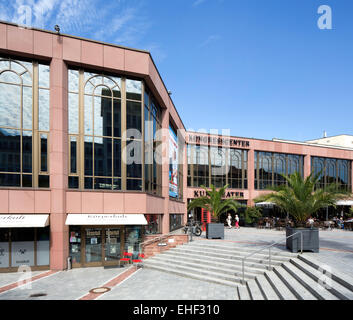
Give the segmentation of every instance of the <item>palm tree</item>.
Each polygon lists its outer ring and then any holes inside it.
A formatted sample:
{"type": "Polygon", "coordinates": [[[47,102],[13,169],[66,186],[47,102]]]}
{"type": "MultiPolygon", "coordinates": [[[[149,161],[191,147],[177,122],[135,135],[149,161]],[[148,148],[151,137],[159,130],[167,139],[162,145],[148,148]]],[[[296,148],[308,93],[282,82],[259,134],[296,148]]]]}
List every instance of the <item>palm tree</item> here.
{"type": "Polygon", "coordinates": [[[206,196],[199,197],[192,200],[188,205],[188,211],[189,211],[195,208],[203,208],[210,212],[213,217],[219,221],[220,215],[230,210],[237,212],[237,209],[243,206],[239,202],[232,198],[230,199],[223,199],[225,192],[228,187],[228,185],[221,188],[217,191],[215,186],[211,184],[210,189],[208,189],[204,186],[200,186],[206,191],[206,196]]]}
{"type": "Polygon", "coordinates": [[[320,179],[321,173],[314,176],[312,173],[303,180],[302,175],[297,172],[288,176],[282,175],[287,183],[280,186],[271,187],[268,189],[276,192],[260,196],[253,201],[257,202],[268,201],[273,203],[283,211],[290,215],[294,218],[297,227],[304,227],[308,218],[320,209],[331,206],[336,207],[337,200],[345,198],[351,194],[346,191],[340,190],[339,186],[335,183],[326,186],[324,189],[319,188],[315,188],[320,179]]]}

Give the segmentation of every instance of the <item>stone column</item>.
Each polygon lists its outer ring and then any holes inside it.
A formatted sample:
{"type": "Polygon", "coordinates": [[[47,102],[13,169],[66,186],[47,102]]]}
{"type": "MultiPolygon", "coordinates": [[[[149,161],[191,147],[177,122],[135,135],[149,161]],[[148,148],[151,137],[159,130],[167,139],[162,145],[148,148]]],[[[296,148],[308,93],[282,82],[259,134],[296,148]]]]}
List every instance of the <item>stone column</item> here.
{"type": "Polygon", "coordinates": [[[169,233],[169,115],[169,109],[164,109],[162,115],[162,125],[163,133],[162,140],[163,146],[162,151],[163,149],[162,160],[162,195],[164,198],[164,213],[162,227],[162,233],[164,234],[169,233]]]}
{"type": "Polygon", "coordinates": [[[308,177],[311,173],[311,156],[309,155],[305,155],[304,158],[304,178],[308,177]]]}
{"type": "Polygon", "coordinates": [[[255,167],[255,156],[253,148],[248,151],[248,171],[247,169],[248,184],[249,198],[247,202],[248,207],[249,206],[253,206],[254,204],[253,198],[255,189],[255,171],[254,173],[255,167]]]}
{"type": "Polygon", "coordinates": [[[66,191],[68,184],[68,104],[67,93],[68,89],[67,78],[67,67],[62,58],[62,41],[59,36],[53,36],[53,58],[50,65],[50,154],[49,152],[51,201],[50,224],[51,241],[50,246],[50,268],[53,270],[62,270],[67,267],[68,247],[68,228],[65,224],[66,216],[66,191]]]}

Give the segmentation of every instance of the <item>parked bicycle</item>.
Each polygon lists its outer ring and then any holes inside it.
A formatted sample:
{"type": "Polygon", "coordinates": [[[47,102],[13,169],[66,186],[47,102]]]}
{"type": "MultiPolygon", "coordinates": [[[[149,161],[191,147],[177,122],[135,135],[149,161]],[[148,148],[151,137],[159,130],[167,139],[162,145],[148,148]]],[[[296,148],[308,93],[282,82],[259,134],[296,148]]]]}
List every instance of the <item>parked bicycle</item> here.
{"type": "Polygon", "coordinates": [[[192,225],[192,233],[196,236],[201,236],[202,232],[201,226],[200,226],[199,222],[189,222],[184,228],[183,230],[185,234],[191,233],[190,232],[190,225],[192,225]]]}

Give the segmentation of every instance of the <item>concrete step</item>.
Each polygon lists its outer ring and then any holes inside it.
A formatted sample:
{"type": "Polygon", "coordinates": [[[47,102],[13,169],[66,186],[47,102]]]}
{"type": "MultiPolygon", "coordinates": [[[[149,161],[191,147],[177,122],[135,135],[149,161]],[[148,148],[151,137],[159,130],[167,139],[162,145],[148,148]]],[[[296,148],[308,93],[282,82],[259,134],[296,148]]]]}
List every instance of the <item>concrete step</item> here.
{"type": "Polygon", "coordinates": [[[245,285],[239,285],[237,289],[238,290],[239,300],[251,300],[250,294],[248,290],[248,287],[245,285]]]}
{"type": "Polygon", "coordinates": [[[259,287],[258,286],[257,282],[254,280],[249,280],[251,281],[247,281],[246,285],[248,288],[248,289],[250,296],[251,300],[264,300],[264,296],[263,296],[259,287]]]}
{"type": "MultiPolygon", "coordinates": [[[[216,279],[225,280],[229,282],[234,283],[234,285],[236,285],[241,282],[240,277],[227,273],[223,274],[209,270],[200,269],[199,266],[185,266],[172,264],[158,261],[154,261],[152,260],[147,262],[145,262],[144,266],[146,267],[150,267],[152,266],[157,267],[159,266],[167,268],[172,268],[177,271],[184,273],[186,277],[189,273],[195,273],[199,275],[202,275],[216,279]]],[[[246,278],[246,280],[251,280],[248,278],[246,278]]]]}
{"type": "Polygon", "coordinates": [[[297,300],[317,300],[315,296],[314,296],[294,278],[291,274],[287,272],[288,271],[282,267],[284,266],[276,266],[272,269],[289,290],[293,293],[297,300]]]}
{"type": "MultiPolygon", "coordinates": [[[[261,247],[261,246],[246,247],[240,246],[238,244],[230,242],[212,242],[212,240],[199,240],[197,241],[190,242],[186,245],[192,247],[193,247],[216,248],[214,249],[225,250],[235,250],[236,252],[248,254],[250,252],[255,251],[261,249],[261,247]]],[[[272,248],[272,254],[278,256],[288,257],[290,258],[295,257],[299,254],[289,252],[281,249],[276,246],[272,248]]],[[[268,255],[268,249],[263,251],[263,254],[268,255]]],[[[262,247],[266,247],[266,245],[262,246],[262,247]]]]}
{"type": "MultiPolygon", "coordinates": [[[[242,268],[240,267],[228,265],[222,267],[218,265],[213,265],[213,262],[204,263],[202,260],[199,262],[194,259],[190,261],[189,259],[182,257],[178,258],[171,256],[166,257],[166,255],[160,255],[149,259],[148,262],[169,264],[175,266],[182,267],[180,266],[186,267],[197,268],[200,270],[212,271],[213,272],[221,277],[225,274],[233,275],[234,276],[240,278],[242,277],[242,268]]],[[[248,268],[244,274],[245,278],[250,279],[255,279],[255,274],[263,274],[265,270],[251,269],[248,268]]]]}
{"type": "Polygon", "coordinates": [[[282,264],[283,267],[292,277],[296,279],[298,283],[314,296],[316,299],[321,300],[337,300],[337,297],[333,295],[333,294],[326,290],[310,277],[305,273],[291,263],[287,262],[282,264]]]}
{"type": "MultiPolygon", "coordinates": [[[[183,259],[188,259],[203,263],[221,266],[228,267],[238,267],[242,268],[242,261],[233,259],[217,258],[212,257],[212,259],[203,255],[196,255],[188,253],[178,252],[174,252],[166,251],[157,257],[173,257],[183,259]]],[[[246,260],[244,264],[245,268],[251,268],[255,270],[259,270],[261,273],[268,269],[268,264],[250,262],[246,260]]],[[[276,263],[279,265],[281,263],[276,263]]]]}
{"type": "MultiPolygon", "coordinates": [[[[188,253],[196,255],[202,255],[206,257],[206,256],[210,258],[219,258],[239,260],[241,261],[245,255],[243,255],[236,253],[222,253],[218,251],[217,250],[212,252],[210,251],[205,251],[201,249],[196,249],[185,246],[181,247],[179,247],[173,248],[168,251],[173,252],[179,252],[188,253]]],[[[255,255],[248,258],[247,257],[247,261],[249,261],[259,263],[268,263],[269,259],[268,255],[255,255]]],[[[289,258],[277,257],[273,256],[271,260],[273,264],[283,263],[281,262],[289,261],[289,258]]]]}
{"type": "Polygon", "coordinates": [[[321,273],[325,272],[325,276],[326,275],[347,289],[351,292],[353,292],[353,277],[341,272],[334,268],[325,266],[322,262],[320,262],[313,257],[308,255],[299,255],[298,258],[315,269],[319,270],[321,273]]]}
{"type": "Polygon", "coordinates": [[[276,293],[269,282],[265,275],[259,275],[257,276],[256,276],[255,280],[265,300],[280,300],[279,296],[276,293]]]}
{"type": "Polygon", "coordinates": [[[208,282],[224,285],[236,288],[240,282],[236,278],[229,280],[223,279],[218,278],[220,277],[215,277],[211,272],[207,273],[200,273],[198,269],[188,268],[176,268],[173,266],[166,264],[161,264],[147,263],[147,259],[144,267],[164,272],[172,273],[172,274],[181,276],[183,277],[195,279],[208,282]]]}
{"type": "Polygon", "coordinates": [[[280,299],[281,300],[297,300],[297,298],[287,286],[282,281],[275,272],[271,271],[267,272],[266,272],[264,276],[265,276],[268,282],[276,293],[276,294],[280,299]]]}
{"type": "Polygon", "coordinates": [[[316,269],[310,265],[299,259],[291,259],[290,261],[295,267],[299,269],[312,279],[317,283],[319,289],[323,290],[327,290],[328,291],[339,299],[342,300],[353,300],[353,292],[348,289],[344,286],[337,282],[329,276],[326,276],[326,274],[316,269]]]}

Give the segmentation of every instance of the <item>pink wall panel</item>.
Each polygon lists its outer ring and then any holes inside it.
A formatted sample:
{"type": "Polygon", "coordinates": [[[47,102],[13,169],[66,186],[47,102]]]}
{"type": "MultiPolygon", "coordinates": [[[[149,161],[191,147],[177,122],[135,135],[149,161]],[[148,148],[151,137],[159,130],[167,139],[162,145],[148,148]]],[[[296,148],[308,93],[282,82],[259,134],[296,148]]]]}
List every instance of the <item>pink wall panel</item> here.
{"type": "Polygon", "coordinates": [[[34,192],[36,191],[30,190],[9,190],[9,213],[19,214],[22,213],[35,213],[35,201],[34,192]]]}
{"type": "Polygon", "coordinates": [[[106,213],[124,213],[124,195],[121,193],[104,193],[103,200],[104,201],[103,205],[104,207],[103,212],[106,213]]]}
{"type": "Polygon", "coordinates": [[[67,213],[82,213],[82,192],[66,192],[66,209],[67,213]]]}
{"type": "Polygon", "coordinates": [[[87,213],[85,214],[94,213],[101,213],[104,211],[103,198],[103,193],[95,192],[83,192],[82,195],[82,213],[87,213]]]}
{"type": "Polygon", "coordinates": [[[3,24],[0,24],[0,48],[3,49],[7,49],[7,26],[3,24]]]}
{"type": "Polygon", "coordinates": [[[50,204],[51,197],[49,189],[48,191],[35,191],[34,195],[35,201],[35,213],[39,213],[48,214],[50,213],[50,209],[51,203],[50,204]]]}
{"type": "Polygon", "coordinates": [[[35,31],[33,33],[33,39],[34,43],[33,52],[36,55],[48,57],[48,56],[51,57],[53,53],[52,40],[52,34],[47,33],[43,32],[35,31]]]}
{"type": "Polygon", "coordinates": [[[7,25],[7,47],[9,50],[21,52],[29,54],[33,54],[33,30],[9,25],[7,25]]]}
{"type": "Polygon", "coordinates": [[[7,214],[9,211],[9,190],[0,190],[0,213],[2,213],[7,214]]]}
{"type": "Polygon", "coordinates": [[[99,67],[103,67],[103,45],[97,43],[85,41],[81,41],[81,62],[85,64],[92,65],[99,67]]]}

